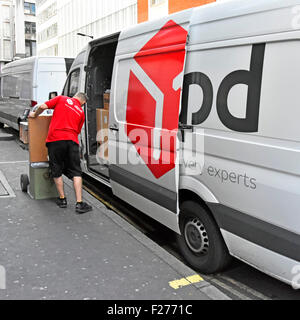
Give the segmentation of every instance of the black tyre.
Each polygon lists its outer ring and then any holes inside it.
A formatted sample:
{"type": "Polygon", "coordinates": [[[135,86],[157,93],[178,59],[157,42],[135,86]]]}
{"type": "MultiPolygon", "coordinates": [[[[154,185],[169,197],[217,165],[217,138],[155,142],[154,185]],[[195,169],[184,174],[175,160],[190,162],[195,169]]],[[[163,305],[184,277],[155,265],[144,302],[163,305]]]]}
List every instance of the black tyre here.
{"type": "Polygon", "coordinates": [[[231,258],[218,226],[205,207],[194,201],[186,201],[182,203],[181,207],[180,228],[182,235],[177,235],[177,242],[180,250],[183,256],[191,267],[200,272],[206,274],[213,274],[221,271],[229,265],[231,258]]]}
{"type": "Polygon", "coordinates": [[[0,129],[3,128],[4,128],[4,124],[0,122],[0,129]]]}
{"type": "Polygon", "coordinates": [[[24,174],[22,174],[20,179],[20,183],[22,192],[27,192],[28,190],[29,183],[29,179],[28,175],[24,174]]]}

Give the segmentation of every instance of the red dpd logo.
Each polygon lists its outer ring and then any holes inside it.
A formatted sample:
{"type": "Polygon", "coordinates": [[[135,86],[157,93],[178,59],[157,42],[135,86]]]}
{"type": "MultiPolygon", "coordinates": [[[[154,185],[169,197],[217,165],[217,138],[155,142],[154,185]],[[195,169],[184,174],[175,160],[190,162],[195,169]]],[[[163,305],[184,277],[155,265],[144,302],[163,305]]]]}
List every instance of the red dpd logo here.
{"type": "Polygon", "coordinates": [[[186,52],[185,51],[187,36],[187,31],[173,21],[169,21],[136,55],[134,58],[144,75],[142,78],[132,70],[130,72],[126,117],[127,123],[127,135],[141,157],[145,162],[152,173],[157,179],[160,178],[168,172],[175,168],[176,153],[174,149],[176,144],[175,141],[178,129],[180,101],[182,79],[177,87],[175,78],[179,77],[183,78],[183,71],[186,52]],[[130,133],[137,129],[142,129],[147,137],[146,141],[130,133]],[[160,149],[159,155],[159,159],[154,159],[154,149],[160,149]],[[158,138],[153,136],[160,130],[158,138]],[[168,159],[167,163],[164,159],[168,159]]]}

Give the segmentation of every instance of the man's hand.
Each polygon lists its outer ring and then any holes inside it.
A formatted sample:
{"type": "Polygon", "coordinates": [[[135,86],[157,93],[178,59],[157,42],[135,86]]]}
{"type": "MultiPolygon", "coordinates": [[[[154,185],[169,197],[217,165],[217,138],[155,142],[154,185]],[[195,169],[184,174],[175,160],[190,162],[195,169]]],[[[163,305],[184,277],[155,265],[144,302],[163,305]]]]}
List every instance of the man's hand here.
{"type": "Polygon", "coordinates": [[[36,118],[46,110],[48,109],[48,106],[45,104],[43,104],[39,106],[35,111],[36,112],[30,112],[28,118],[36,118]]]}
{"type": "Polygon", "coordinates": [[[28,118],[36,118],[36,112],[30,112],[28,116],[28,118]]]}

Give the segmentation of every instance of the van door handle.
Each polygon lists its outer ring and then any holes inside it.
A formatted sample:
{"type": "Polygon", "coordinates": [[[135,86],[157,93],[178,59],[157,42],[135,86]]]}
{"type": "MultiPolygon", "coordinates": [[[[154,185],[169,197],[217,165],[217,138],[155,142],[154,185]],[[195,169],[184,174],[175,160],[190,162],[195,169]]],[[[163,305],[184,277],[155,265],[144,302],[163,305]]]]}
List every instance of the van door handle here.
{"type": "Polygon", "coordinates": [[[111,126],[108,128],[112,131],[119,132],[119,129],[117,125],[115,124],[111,126]]]}
{"type": "Polygon", "coordinates": [[[179,129],[182,130],[193,130],[193,125],[189,125],[180,123],[179,125],[179,129]]]}
{"type": "Polygon", "coordinates": [[[193,132],[193,127],[192,125],[182,124],[184,123],[179,123],[179,128],[181,131],[181,137],[183,144],[185,141],[185,130],[192,130],[193,132]]]}

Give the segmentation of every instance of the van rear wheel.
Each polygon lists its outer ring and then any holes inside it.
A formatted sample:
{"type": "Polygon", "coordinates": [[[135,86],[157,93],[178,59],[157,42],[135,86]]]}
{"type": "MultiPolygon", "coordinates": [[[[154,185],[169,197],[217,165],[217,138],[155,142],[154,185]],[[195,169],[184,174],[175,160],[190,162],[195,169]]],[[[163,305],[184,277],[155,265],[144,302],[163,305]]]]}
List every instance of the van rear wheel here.
{"type": "Polygon", "coordinates": [[[211,274],[219,272],[228,266],[231,260],[229,253],[220,231],[216,223],[207,210],[197,202],[188,200],[182,203],[180,217],[180,225],[181,235],[177,235],[177,243],[182,254],[185,259],[191,267],[200,272],[206,274],[211,274]]]}

